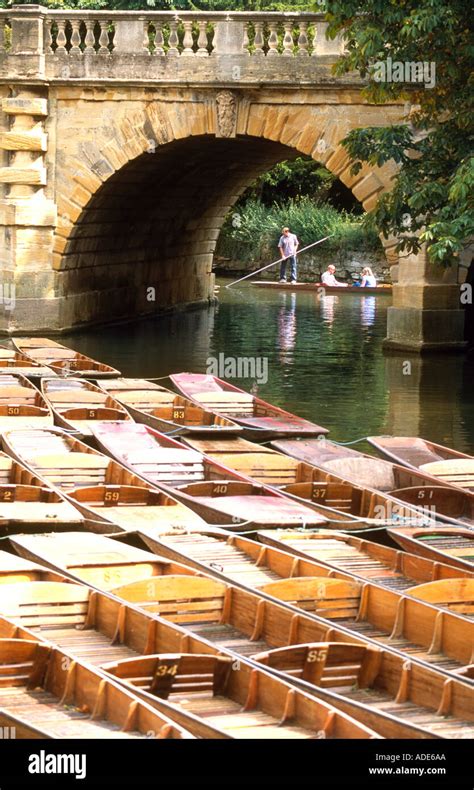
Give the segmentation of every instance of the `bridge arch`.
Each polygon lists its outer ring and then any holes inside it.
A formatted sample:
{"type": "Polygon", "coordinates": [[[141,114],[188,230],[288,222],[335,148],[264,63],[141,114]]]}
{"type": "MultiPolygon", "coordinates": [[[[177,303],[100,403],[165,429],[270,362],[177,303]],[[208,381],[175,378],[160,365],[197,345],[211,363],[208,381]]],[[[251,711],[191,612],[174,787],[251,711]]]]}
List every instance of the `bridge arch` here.
{"type": "MultiPolygon", "coordinates": [[[[281,161],[306,153],[322,163],[347,186],[368,211],[382,191],[389,189],[393,168],[371,169],[364,167],[357,176],[351,175],[349,158],[339,142],[358,120],[337,106],[281,100],[265,104],[240,101],[232,135],[222,136],[216,112],[209,101],[148,102],[133,112],[115,112],[112,124],[107,101],[98,106],[102,122],[95,126],[93,138],[81,139],[81,102],[77,102],[77,134],[71,136],[68,150],[59,155],[56,173],[58,218],[54,242],[54,268],[57,274],[57,293],[62,302],[62,324],[68,326],[126,318],[209,300],[213,294],[212,257],[226,213],[255,178],[281,161]]],[[[368,107],[359,126],[381,116],[368,107]]],[[[387,258],[394,264],[393,243],[387,243],[387,258]]]]}

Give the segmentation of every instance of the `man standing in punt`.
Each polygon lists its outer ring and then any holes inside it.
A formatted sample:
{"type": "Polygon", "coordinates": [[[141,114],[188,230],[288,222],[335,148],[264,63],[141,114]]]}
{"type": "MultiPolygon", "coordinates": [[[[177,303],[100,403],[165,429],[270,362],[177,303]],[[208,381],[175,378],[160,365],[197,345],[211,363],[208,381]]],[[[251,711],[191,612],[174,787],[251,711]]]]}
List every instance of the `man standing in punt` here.
{"type": "Polygon", "coordinates": [[[299,242],[295,234],[291,233],[289,227],[283,227],[278,246],[282,260],[280,268],[280,283],[286,282],[286,271],[287,261],[290,261],[290,283],[296,283],[297,279],[297,265],[296,256],[299,245],[299,242]]]}

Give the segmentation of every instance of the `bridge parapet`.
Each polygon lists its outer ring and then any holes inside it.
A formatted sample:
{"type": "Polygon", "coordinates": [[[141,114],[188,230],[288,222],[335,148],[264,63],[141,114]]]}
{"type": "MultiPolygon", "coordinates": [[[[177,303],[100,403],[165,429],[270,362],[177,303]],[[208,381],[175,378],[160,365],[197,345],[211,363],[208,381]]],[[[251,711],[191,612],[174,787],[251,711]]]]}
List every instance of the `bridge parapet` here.
{"type": "MultiPolygon", "coordinates": [[[[85,79],[129,79],[147,81],[156,80],[167,83],[186,78],[195,82],[232,82],[285,83],[325,81],[336,82],[329,68],[343,51],[343,40],[339,37],[333,40],[326,39],[327,24],[322,14],[263,12],[250,13],[204,12],[169,12],[63,11],[35,5],[22,5],[0,12],[0,77],[32,80],[33,75],[46,80],[85,79]]],[[[344,79],[349,82],[359,81],[358,75],[344,79]]]]}

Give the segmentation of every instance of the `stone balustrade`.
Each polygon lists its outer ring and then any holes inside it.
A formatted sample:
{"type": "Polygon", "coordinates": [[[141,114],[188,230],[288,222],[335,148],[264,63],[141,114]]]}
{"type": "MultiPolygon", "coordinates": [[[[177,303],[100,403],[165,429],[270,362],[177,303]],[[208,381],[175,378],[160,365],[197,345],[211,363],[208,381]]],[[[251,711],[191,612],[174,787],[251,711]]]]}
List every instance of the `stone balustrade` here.
{"type": "Polygon", "coordinates": [[[185,69],[193,70],[205,61],[210,63],[201,73],[218,68],[219,58],[245,67],[245,61],[253,64],[249,70],[271,79],[288,77],[293,81],[299,67],[304,78],[318,66],[327,66],[335,61],[343,50],[342,38],[326,39],[327,24],[322,14],[262,12],[257,13],[113,11],[66,11],[46,8],[38,5],[14,5],[7,11],[0,11],[0,77],[5,74],[31,77],[32,68],[45,78],[124,77],[128,69],[147,60],[153,77],[159,76],[160,63],[163,71],[171,61],[184,61],[179,74],[185,69]],[[187,61],[193,59],[194,67],[187,61]]]}

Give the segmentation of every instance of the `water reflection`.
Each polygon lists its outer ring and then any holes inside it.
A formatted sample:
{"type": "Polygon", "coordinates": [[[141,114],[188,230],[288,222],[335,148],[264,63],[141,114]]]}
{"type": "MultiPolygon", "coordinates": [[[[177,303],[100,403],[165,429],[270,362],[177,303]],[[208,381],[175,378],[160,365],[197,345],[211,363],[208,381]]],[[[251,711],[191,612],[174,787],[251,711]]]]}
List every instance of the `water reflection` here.
{"type": "MultiPolygon", "coordinates": [[[[384,357],[381,345],[386,334],[387,309],[391,302],[389,297],[360,296],[355,294],[318,296],[311,292],[285,293],[248,286],[228,289],[221,287],[219,307],[179,313],[113,327],[92,329],[64,337],[64,342],[89,355],[113,365],[129,376],[159,377],[181,370],[205,372],[208,357],[266,357],[269,362],[268,382],[259,385],[259,396],[329,428],[333,439],[344,441],[373,434],[396,433],[403,435],[420,435],[474,454],[474,358],[460,355],[423,357],[406,355],[384,357]]],[[[250,390],[254,379],[234,379],[232,383],[250,390]]]]}
{"type": "Polygon", "coordinates": [[[284,292],[279,294],[281,301],[278,313],[278,338],[277,347],[279,350],[278,358],[283,365],[293,364],[294,360],[293,352],[295,347],[297,331],[296,304],[296,293],[289,293],[284,292]]]}

